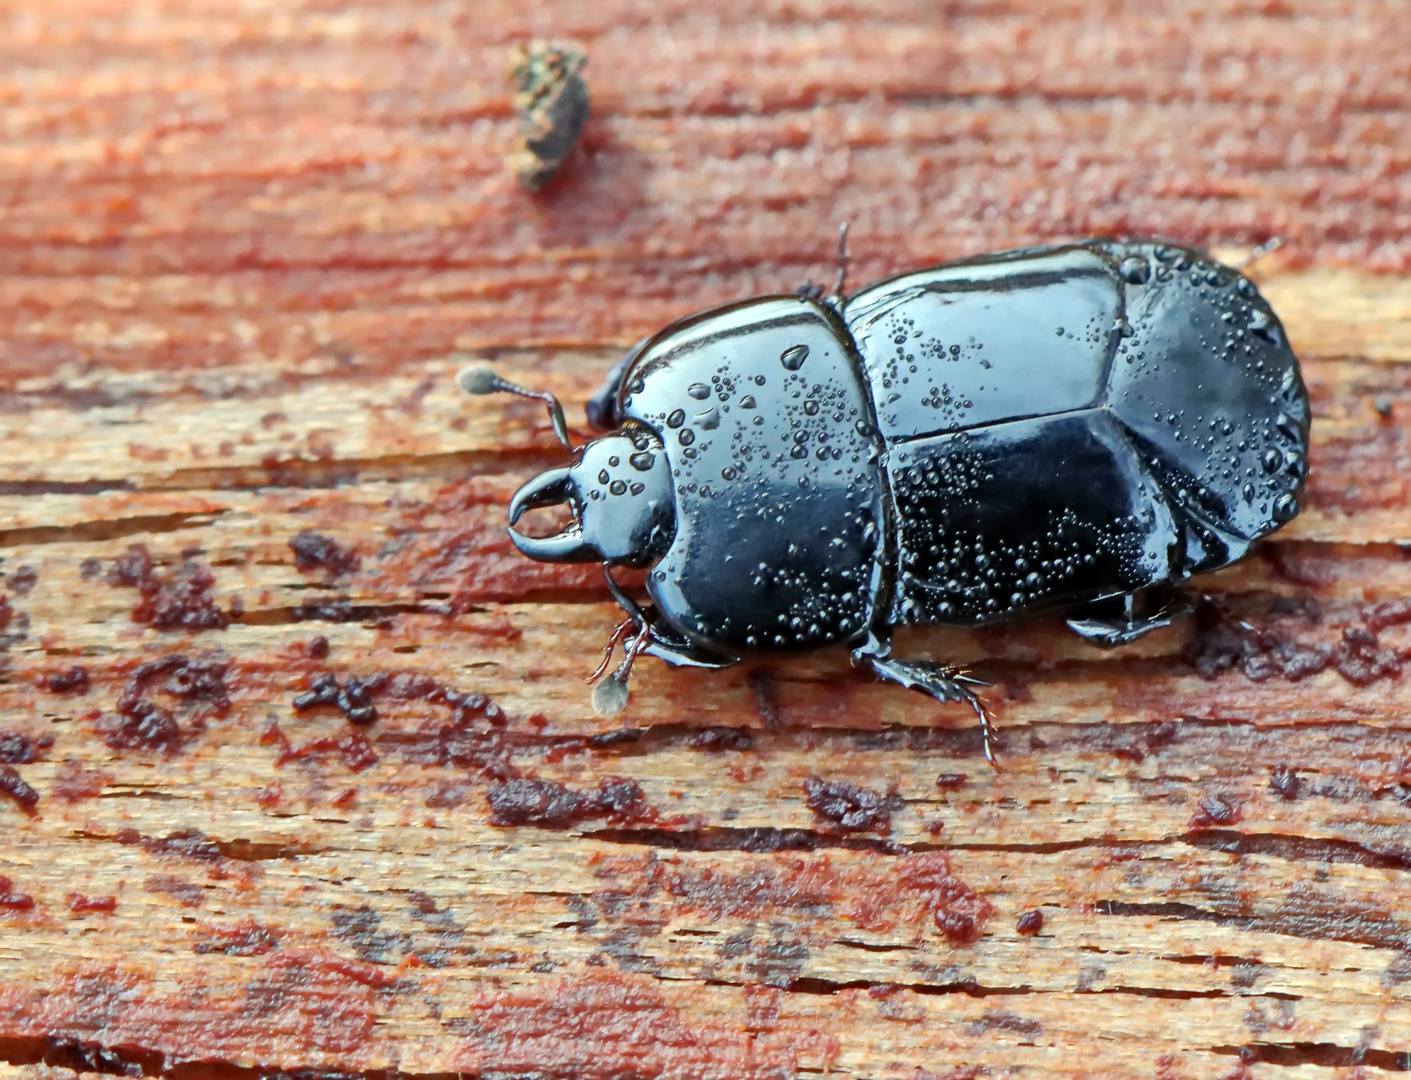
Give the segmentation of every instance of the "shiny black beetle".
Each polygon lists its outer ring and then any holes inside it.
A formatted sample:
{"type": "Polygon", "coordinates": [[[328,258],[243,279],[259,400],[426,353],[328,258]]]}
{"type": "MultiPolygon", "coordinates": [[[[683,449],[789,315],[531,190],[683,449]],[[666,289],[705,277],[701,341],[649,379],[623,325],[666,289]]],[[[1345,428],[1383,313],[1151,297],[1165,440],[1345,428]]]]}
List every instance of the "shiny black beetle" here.
{"type": "MultiPolygon", "coordinates": [[[[630,634],[623,665],[593,693],[603,715],[623,707],[631,662],[643,651],[677,665],[725,667],[745,655],[847,642],[855,661],[890,681],[975,708],[991,756],[990,722],[970,678],[952,666],[891,656],[890,631],[899,624],[985,625],[1055,611],[1091,643],[1116,646],[1170,621],[1182,578],[1227,565],[1298,512],[1307,466],[1309,403],[1298,363],[1272,310],[1245,276],[1194,251],[1161,243],[1094,240],[961,260],[890,278],[843,296],[843,261],[833,296],[813,288],[731,304],[681,319],[633,348],[588,407],[590,423],[613,432],[572,450],[573,462],[525,484],[510,504],[511,527],[531,508],[568,503],[574,521],[558,535],[538,539],[510,530],[518,549],[536,560],[647,567],[650,605],[640,608],[607,577],[628,618],[612,637],[599,677],[616,643],[630,634]]],[[[472,367],[459,376],[469,392],[507,390],[545,398],[565,446],[569,443],[558,403],[472,367]]]]}

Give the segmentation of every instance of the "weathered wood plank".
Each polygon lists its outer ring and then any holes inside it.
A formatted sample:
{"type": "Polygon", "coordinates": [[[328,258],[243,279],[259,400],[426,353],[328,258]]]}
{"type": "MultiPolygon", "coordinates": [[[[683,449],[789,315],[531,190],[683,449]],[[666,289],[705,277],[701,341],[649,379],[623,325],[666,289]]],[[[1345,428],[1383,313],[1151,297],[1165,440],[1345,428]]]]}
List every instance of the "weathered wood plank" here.
{"type": "Polygon", "coordinates": [[[1398,3],[1210,0],[1161,8],[1055,2],[700,4],[239,4],[78,0],[57,10],[19,4],[0,14],[0,585],[0,755],[0,1080],[122,1071],[179,1078],[294,1073],[680,1078],[1076,1076],[1312,1080],[1411,1070],[1411,694],[1399,673],[1411,654],[1411,305],[1406,68],[1398,3]],[[1314,395],[1314,469],[1304,514],[1244,563],[1203,580],[1200,614],[1114,654],[1090,649],[1051,623],[980,633],[909,631],[907,650],[961,661],[992,681],[1005,771],[985,767],[972,716],[870,682],[836,651],[709,675],[640,665],[628,711],[608,722],[591,714],[584,682],[615,618],[597,572],[520,559],[501,530],[508,494],[560,454],[537,404],[455,396],[457,349],[562,394],[572,416],[625,343],[685,311],[827,273],[833,221],[851,220],[858,280],[951,255],[1090,232],[1131,230],[1216,247],[1228,258],[1277,232],[1287,244],[1253,270],[1286,322],[1314,395]],[[587,44],[595,114],[580,156],[542,200],[524,198],[502,167],[515,130],[500,72],[509,43],[536,32],[587,44]],[[808,805],[813,776],[875,794],[871,827],[849,833],[808,805]],[[293,703],[320,678],[369,679],[375,723],[293,703]]]}

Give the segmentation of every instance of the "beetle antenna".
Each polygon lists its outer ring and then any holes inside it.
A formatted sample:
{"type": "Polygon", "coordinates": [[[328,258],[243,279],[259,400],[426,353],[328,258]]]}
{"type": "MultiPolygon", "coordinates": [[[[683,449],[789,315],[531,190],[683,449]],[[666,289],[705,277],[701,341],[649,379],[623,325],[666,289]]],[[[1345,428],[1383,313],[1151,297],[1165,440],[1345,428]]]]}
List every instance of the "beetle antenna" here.
{"type": "Polygon", "coordinates": [[[575,449],[569,437],[563,408],[556,396],[549,392],[532,390],[504,380],[488,367],[479,365],[462,369],[456,376],[457,385],[466,393],[479,396],[499,392],[504,392],[542,401],[547,405],[553,430],[563,446],[570,451],[575,449]]]}
{"type": "Polygon", "coordinates": [[[846,282],[848,265],[847,242],[849,227],[848,222],[841,222],[839,228],[836,275],[832,291],[833,296],[839,297],[843,295],[846,282]]]}

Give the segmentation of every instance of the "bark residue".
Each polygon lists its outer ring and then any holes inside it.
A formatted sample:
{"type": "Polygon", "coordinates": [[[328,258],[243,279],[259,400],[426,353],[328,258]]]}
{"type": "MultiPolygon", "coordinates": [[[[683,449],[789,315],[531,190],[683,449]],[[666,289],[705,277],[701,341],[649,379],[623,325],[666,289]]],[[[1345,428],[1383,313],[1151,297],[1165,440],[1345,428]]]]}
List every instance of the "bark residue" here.
{"type": "Polygon", "coordinates": [[[669,904],[668,913],[688,912],[717,921],[721,919],[823,924],[839,917],[867,931],[885,932],[908,926],[924,934],[929,919],[939,927],[945,918],[967,919],[978,934],[993,908],[952,872],[950,859],[941,851],[902,856],[860,855],[839,859],[826,855],[775,854],[747,856],[743,870],[726,870],[683,857],[608,858],[598,862],[594,872],[605,885],[592,896],[606,911],[623,902],[669,904]]]}
{"type": "Polygon", "coordinates": [[[210,924],[202,927],[192,943],[192,951],[198,954],[219,953],[232,956],[254,956],[263,955],[279,947],[280,935],[275,929],[248,918],[231,925],[210,924]]]}
{"type": "Polygon", "coordinates": [[[651,977],[603,972],[524,988],[509,986],[484,993],[470,1002],[466,1017],[451,1026],[466,1042],[453,1063],[457,1070],[475,1074],[535,1074],[551,1061],[579,1080],[615,1080],[622,1077],[689,1076],[699,1080],[721,1080],[795,1074],[798,1061],[830,1062],[839,1052],[839,1039],[820,1030],[816,1018],[792,1018],[781,1010],[762,1031],[748,1031],[732,1019],[720,1019],[689,1005],[690,997],[668,993],[651,977]]]}
{"type": "Polygon", "coordinates": [[[358,570],[361,564],[360,555],[345,547],[329,536],[307,529],[298,533],[289,540],[289,546],[293,552],[296,568],[303,574],[322,570],[331,578],[345,577],[358,570]]]}
{"type": "Polygon", "coordinates": [[[490,810],[490,824],[499,826],[532,825],[549,828],[571,827],[585,820],[606,818],[619,822],[634,822],[655,820],[655,812],[646,803],[640,787],[633,779],[619,777],[603,777],[596,792],[573,789],[552,781],[520,778],[492,784],[487,793],[490,810]]]}
{"type": "Polygon", "coordinates": [[[905,800],[894,792],[884,795],[845,781],[826,781],[816,776],[808,776],[805,781],[806,804],[819,819],[831,823],[830,830],[844,833],[863,831],[874,832],[883,836],[890,835],[891,814],[905,807],[905,800]]]}
{"type": "Polygon", "coordinates": [[[110,772],[102,769],[90,767],[77,760],[66,760],[58,767],[55,783],[52,790],[55,797],[66,803],[74,803],[97,797],[114,778],[110,772]]]}
{"type": "Polygon", "coordinates": [[[119,904],[116,896],[89,896],[76,892],[70,892],[66,898],[66,902],[71,912],[77,915],[92,914],[110,914],[114,912],[119,904]]]}
{"type": "Polygon", "coordinates": [[[194,908],[202,906],[205,901],[205,892],[202,887],[171,875],[162,874],[149,877],[143,885],[147,892],[169,896],[182,906],[194,908]]]}
{"type": "Polygon", "coordinates": [[[1238,616],[1223,602],[1204,596],[1196,608],[1195,633],[1188,650],[1188,658],[1202,678],[1213,679],[1226,670],[1239,670],[1252,681],[1261,682],[1276,678],[1295,682],[1330,669],[1357,687],[1399,677],[1403,663],[1411,657],[1411,645],[1386,646],[1378,636],[1388,629],[1411,621],[1411,609],[1402,601],[1393,601],[1363,609],[1360,622],[1337,627],[1324,618],[1313,601],[1300,602],[1280,599],[1266,616],[1238,616]],[[1329,639],[1328,630],[1338,630],[1336,638],[1329,639]]]}
{"type": "Polygon", "coordinates": [[[83,666],[73,666],[63,671],[52,673],[43,679],[42,685],[51,692],[79,695],[85,695],[91,686],[89,672],[83,666]]]}
{"type": "Polygon", "coordinates": [[[24,811],[28,813],[35,811],[40,800],[39,792],[24,779],[12,765],[0,763],[0,793],[9,798],[24,811]]]}
{"type": "Polygon", "coordinates": [[[173,654],[135,666],[116,705],[116,712],[100,718],[98,727],[109,747],[175,753],[181,749],[186,740],[204,731],[208,715],[225,715],[232,705],[225,679],[229,664],[221,660],[193,661],[184,655],[173,654]],[[191,710],[184,729],[170,710],[153,702],[150,693],[160,693],[186,704],[201,703],[207,707],[191,710]],[[164,675],[167,680],[159,687],[153,687],[153,683],[164,675]]]}
{"type": "Polygon", "coordinates": [[[13,881],[8,877],[0,875],[0,911],[26,911],[35,908],[35,901],[31,895],[15,889],[13,881]]]}
{"type": "Polygon", "coordinates": [[[196,553],[185,554],[181,564],[168,570],[159,569],[146,545],[134,544],[111,565],[106,579],[111,586],[136,588],[141,595],[132,610],[131,621],[167,631],[194,631],[227,628],[230,617],[216,605],[213,595],[215,579],[209,567],[198,559],[196,553]]]}

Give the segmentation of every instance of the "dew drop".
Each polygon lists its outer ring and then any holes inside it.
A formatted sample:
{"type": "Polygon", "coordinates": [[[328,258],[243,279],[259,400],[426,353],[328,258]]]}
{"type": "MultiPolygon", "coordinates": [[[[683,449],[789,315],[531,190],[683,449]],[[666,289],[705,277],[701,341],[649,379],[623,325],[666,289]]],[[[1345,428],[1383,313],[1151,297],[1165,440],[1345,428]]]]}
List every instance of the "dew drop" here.
{"type": "Polygon", "coordinates": [[[1119,270],[1122,277],[1128,284],[1139,285],[1147,283],[1150,276],[1150,263],[1145,257],[1133,255],[1128,257],[1121,262],[1119,270]]]}
{"type": "Polygon", "coordinates": [[[780,356],[781,363],[788,371],[795,371],[799,370],[809,355],[809,349],[807,345],[799,344],[786,349],[780,356]]]}

